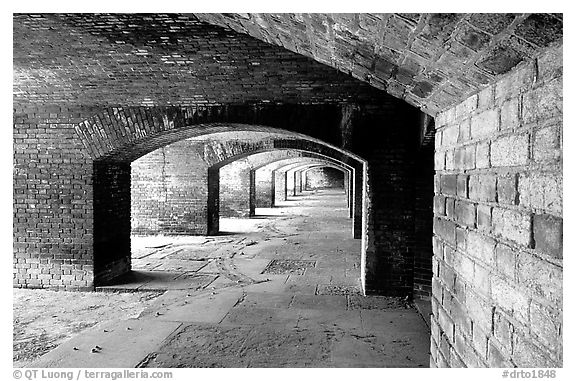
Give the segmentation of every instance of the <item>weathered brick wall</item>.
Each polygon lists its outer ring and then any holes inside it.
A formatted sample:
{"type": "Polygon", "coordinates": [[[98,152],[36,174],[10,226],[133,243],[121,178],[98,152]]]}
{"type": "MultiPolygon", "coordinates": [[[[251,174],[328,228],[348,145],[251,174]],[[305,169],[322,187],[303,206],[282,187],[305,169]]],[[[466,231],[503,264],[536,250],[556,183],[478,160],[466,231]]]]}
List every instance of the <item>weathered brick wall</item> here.
{"type": "Polygon", "coordinates": [[[132,233],[138,235],[161,234],[207,234],[207,170],[209,165],[203,158],[203,151],[198,142],[187,140],[183,140],[154,151],[132,162],[132,206],[131,211],[132,233]]]}
{"type": "Polygon", "coordinates": [[[294,171],[294,178],[295,184],[294,191],[294,195],[298,195],[302,193],[304,189],[302,175],[303,171],[304,170],[301,169],[294,171]]]}
{"type": "MultiPolygon", "coordinates": [[[[367,231],[365,272],[367,292],[411,297],[413,293],[413,280],[415,243],[414,224],[415,190],[414,186],[415,158],[419,143],[418,138],[418,126],[419,114],[408,105],[394,109],[365,107],[360,109],[354,117],[354,132],[352,139],[353,149],[368,161],[368,171],[370,211],[366,225],[367,231]]],[[[429,238],[423,240],[422,245],[431,245],[429,238]]],[[[433,177],[428,180],[433,183],[433,177]]]]}
{"type": "Polygon", "coordinates": [[[414,256],[413,295],[415,299],[430,300],[432,293],[432,246],[430,242],[430,238],[433,233],[433,225],[434,169],[434,144],[430,143],[421,148],[416,155],[416,161],[413,173],[414,177],[413,187],[414,195],[414,256]]]}
{"type": "Polygon", "coordinates": [[[105,283],[130,270],[131,266],[131,256],[130,237],[131,225],[130,221],[131,197],[130,190],[131,174],[130,163],[117,162],[95,162],[94,167],[94,251],[99,254],[94,257],[94,284],[100,284],[105,283]]]}
{"type": "Polygon", "coordinates": [[[272,170],[272,177],[274,185],[273,184],[274,202],[274,206],[280,206],[279,202],[285,201],[287,192],[286,189],[287,182],[286,181],[286,172],[279,170],[272,170]]]}
{"type": "Polygon", "coordinates": [[[41,288],[89,289],[93,286],[94,270],[92,253],[93,239],[93,197],[92,182],[93,166],[82,145],[76,138],[74,124],[95,112],[94,108],[53,106],[45,105],[37,106],[31,105],[14,105],[13,125],[13,176],[14,181],[13,198],[13,217],[14,287],[41,288]]]}
{"type": "Polygon", "coordinates": [[[562,213],[562,44],[548,50],[533,62],[523,64],[500,81],[441,114],[437,118],[435,165],[433,300],[431,362],[433,366],[549,367],[562,365],[562,280],[563,276],[562,213]]]}
{"type": "Polygon", "coordinates": [[[250,217],[250,171],[252,167],[248,158],[244,158],[236,161],[225,166],[220,169],[220,217],[250,217]]]}
{"type": "Polygon", "coordinates": [[[330,188],[344,188],[344,176],[343,172],[333,168],[324,167],[318,168],[311,169],[307,172],[305,188],[311,190],[315,189],[330,188]]]}
{"type": "Polygon", "coordinates": [[[273,166],[265,166],[255,171],[256,204],[256,208],[266,208],[273,207],[273,195],[274,197],[273,189],[273,185],[272,176],[273,166]]]}

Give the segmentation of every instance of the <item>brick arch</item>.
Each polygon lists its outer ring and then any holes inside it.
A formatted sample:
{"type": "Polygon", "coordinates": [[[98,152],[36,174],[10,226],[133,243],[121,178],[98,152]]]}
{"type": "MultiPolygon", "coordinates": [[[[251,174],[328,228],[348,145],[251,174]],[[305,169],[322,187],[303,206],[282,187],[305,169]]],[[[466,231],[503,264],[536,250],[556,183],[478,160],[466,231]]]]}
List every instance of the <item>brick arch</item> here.
{"type": "Polygon", "coordinates": [[[218,231],[219,209],[219,170],[226,165],[249,156],[264,152],[268,152],[274,150],[293,150],[329,159],[344,164],[353,168],[358,177],[354,179],[358,187],[356,198],[357,206],[359,212],[354,224],[356,233],[354,235],[355,238],[359,238],[362,218],[362,211],[364,207],[362,200],[362,193],[365,188],[364,184],[363,171],[366,164],[363,160],[358,158],[354,155],[349,155],[343,150],[324,144],[320,144],[312,140],[296,139],[272,139],[272,147],[263,147],[257,144],[253,146],[247,145],[239,148],[233,152],[221,153],[220,158],[221,160],[214,163],[208,170],[208,234],[216,234],[218,231]]]}
{"type": "MultiPolygon", "coordinates": [[[[368,242],[368,238],[367,229],[370,222],[367,210],[370,210],[370,196],[366,193],[368,189],[367,166],[351,165],[352,163],[339,162],[327,156],[316,154],[323,160],[341,165],[351,170],[351,187],[350,200],[350,217],[353,218],[353,237],[357,239],[362,239],[363,245],[367,246],[368,242]]],[[[274,198],[277,192],[272,191],[272,205],[274,205],[274,198]]],[[[273,170],[276,171],[282,166],[280,165],[273,170]]],[[[273,173],[271,178],[275,179],[275,174],[273,173]]],[[[275,185],[275,180],[271,181],[275,185]]]]}
{"type": "MultiPolygon", "coordinates": [[[[294,108],[289,105],[219,105],[212,106],[164,107],[110,107],[82,121],[74,126],[76,132],[91,159],[95,161],[130,162],[150,152],[175,142],[194,137],[228,131],[244,131],[267,132],[286,135],[288,139],[292,138],[309,140],[311,145],[315,143],[326,145],[325,151],[345,153],[322,137],[307,135],[308,130],[299,127],[294,114],[294,108]]],[[[278,143],[278,148],[290,148],[291,142],[278,143]]],[[[352,158],[362,160],[355,154],[345,152],[352,158]]],[[[312,107],[308,112],[312,113],[316,110],[312,107]]]]}
{"type": "MultiPolygon", "coordinates": [[[[349,175],[355,170],[352,168],[347,168],[340,164],[322,160],[316,160],[318,161],[310,162],[305,164],[299,163],[287,164],[275,170],[276,173],[280,172],[284,174],[285,199],[287,199],[290,194],[295,195],[297,190],[296,187],[298,181],[297,178],[299,177],[298,172],[300,170],[310,166],[322,166],[335,168],[348,176],[348,180],[353,178],[349,175]]],[[[353,209],[351,209],[351,218],[353,215],[353,209]]]]}
{"type": "MultiPolygon", "coordinates": [[[[276,171],[287,163],[291,163],[301,158],[293,158],[295,159],[286,159],[280,160],[257,167],[253,169],[254,174],[252,176],[256,177],[256,175],[260,170],[269,169],[271,173],[269,177],[266,181],[271,184],[270,194],[265,196],[266,201],[262,201],[262,197],[257,203],[262,207],[273,207],[275,203],[276,193],[275,191],[276,181],[275,182],[276,171]]],[[[339,165],[348,170],[353,174],[354,172],[354,168],[345,163],[341,163],[333,159],[321,155],[308,153],[300,157],[307,157],[311,159],[315,158],[320,161],[328,163],[332,163],[335,165],[339,165]]],[[[353,214],[353,200],[350,196],[350,218],[353,214]]]]}
{"type": "Polygon", "coordinates": [[[319,168],[331,168],[336,170],[342,173],[343,175],[343,183],[345,188],[346,188],[347,176],[350,176],[350,173],[345,169],[334,165],[328,164],[326,165],[316,165],[310,166],[300,169],[295,169],[295,171],[300,171],[301,173],[300,177],[301,176],[305,174],[311,170],[319,168]]]}
{"type": "MultiPolygon", "coordinates": [[[[354,164],[360,169],[366,165],[365,161],[356,155],[312,137],[296,132],[263,125],[257,125],[235,122],[260,119],[257,108],[215,106],[206,107],[110,108],[77,124],[75,130],[93,162],[93,208],[94,212],[93,229],[93,244],[94,284],[104,283],[130,269],[130,244],[129,233],[131,229],[130,216],[130,162],[158,148],[180,140],[226,131],[252,131],[273,133],[276,137],[256,142],[232,145],[223,150],[217,149],[206,151],[204,158],[213,167],[208,172],[208,178],[215,175],[221,166],[250,154],[280,149],[294,149],[332,157],[340,161],[354,164]]],[[[208,211],[216,201],[217,197],[208,198],[208,211]]]]}
{"type": "MultiPolygon", "coordinates": [[[[259,179],[257,188],[256,184],[256,169],[276,161],[288,160],[291,161],[307,161],[320,160],[312,158],[325,158],[318,154],[289,149],[280,149],[267,151],[251,155],[234,161],[223,166],[219,170],[220,195],[219,200],[220,204],[219,211],[220,217],[224,216],[229,217],[243,217],[254,216],[256,208],[257,189],[261,199],[265,192],[270,200],[264,207],[274,206],[270,202],[273,201],[272,192],[273,185],[270,175],[266,182],[259,179]]],[[[258,173],[262,176],[262,171],[258,173]]]]}
{"type": "MultiPolygon", "coordinates": [[[[273,207],[277,198],[286,199],[289,193],[288,184],[288,172],[291,170],[296,177],[296,170],[297,166],[316,165],[320,164],[325,165],[330,165],[340,169],[347,173],[351,184],[347,186],[347,191],[348,205],[350,213],[350,218],[354,218],[354,215],[362,215],[362,207],[361,203],[356,203],[354,199],[354,193],[348,194],[348,191],[362,193],[362,182],[357,182],[358,187],[354,187],[354,177],[355,169],[346,164],[335,161],[331,161],[330,158],[320,156],[312,160],[307,160],[308,164],[295,163],[297,160],[291,160],[287,163],[283,163],[277,164],[271,172],[271,181],[272,185],[271,200],[271,204],[273,207]],[[294,164],[295,168],[291,168],[294,164]],[[278,190],[278,188],[283,188],[278,190]]],[[[353,223],[353,238],[361,238],[361,233],[359,229],[362,225],[353,223]]],[[[357,217],[356,221],[361,221],[357,217]]],[[[293,179],[296,183],[296,178],[293,179]]],[[[296,193],[296,188],[293,192],[296,193]]]]}

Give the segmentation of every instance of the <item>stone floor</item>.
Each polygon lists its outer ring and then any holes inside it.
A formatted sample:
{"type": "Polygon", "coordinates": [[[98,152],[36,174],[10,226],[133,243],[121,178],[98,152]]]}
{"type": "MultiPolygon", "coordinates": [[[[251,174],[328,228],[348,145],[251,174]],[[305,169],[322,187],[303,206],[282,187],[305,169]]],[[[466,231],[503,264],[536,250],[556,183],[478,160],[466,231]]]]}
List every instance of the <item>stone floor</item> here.
{"type": "Polygon", "coordinates": [[[347,216],[345,198],[342,192],[325,190],[292,197],[277,208],[257,209],[257,217],[250,219],[221,219],[221,235],[210,237],[133,237],[133,273],[98,291],[166,291],[136,318],[103,323],[66,342],[33,363],[31,367],[374,367],[426,367],[429,363],[429,332],[424,320],[413,307],[401,299],[374,296],[362,297],[359,283],[360,241],[352,239],[351,220],[347,216]]]}

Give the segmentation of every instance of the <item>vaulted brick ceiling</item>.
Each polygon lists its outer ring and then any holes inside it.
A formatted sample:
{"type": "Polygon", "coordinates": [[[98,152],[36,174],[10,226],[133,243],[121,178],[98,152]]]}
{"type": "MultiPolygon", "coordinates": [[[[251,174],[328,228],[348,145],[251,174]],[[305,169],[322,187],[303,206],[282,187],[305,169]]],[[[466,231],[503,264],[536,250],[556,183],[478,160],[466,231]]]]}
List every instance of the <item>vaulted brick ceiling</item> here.
{"type": "Polygon", "coordinates": [[[202,22],[192,15],[162,14],[49,14],[45,15],[14,15],[14,103],[40,102],[59,105],[124,106],[173,106],[269,103],[311,104],[320,103],[365,102],[379,103],[396,100],[383,92],[342,72],[304,56],[240,33],[202,22]]]}
{"type": "Polygon", "coordinates": [[[563,28],[562,15],[548,14],[400,14],[197,14],[197,18],[210,23],[227,27],[313,58],[318,61],[336,68],[408,102],[432,114],[448,107],[491,82],[524,60],[533,58],[540,49],[562,38],[563,28]]]}
{"type": "Polygon", "coordinates": [[[493,81],[523,60],[535,57],[542,48],[562,38],[562,16],[547,14],[300,14],[226,14],[152,15],[124,14],[104,15],[82,14],[14,15],[14,102],[76,103],[98,105],[174,105],[277,102],[283,103],[362,102],[385,102],[390,98],[385,93],[401,99],[431,114],[448,107],[493,81]]]}

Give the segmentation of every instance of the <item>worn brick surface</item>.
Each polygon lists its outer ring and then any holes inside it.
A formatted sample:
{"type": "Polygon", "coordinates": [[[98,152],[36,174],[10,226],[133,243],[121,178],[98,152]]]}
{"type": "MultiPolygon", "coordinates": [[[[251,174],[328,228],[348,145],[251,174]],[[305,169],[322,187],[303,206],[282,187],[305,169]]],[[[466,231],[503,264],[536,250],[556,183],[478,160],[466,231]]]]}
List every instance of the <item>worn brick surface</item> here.
{"type": "MultiPolygon", "coordinates": [[[[563,248],[562,191],[563,187],[562,166],[562,70],[561,55],[555,47],[536,59],[536,63],[521,65],[495,84],[459,106],[441,113],[437,119],[439,130],[443,132],[452,127],[456,121],[471,118],[470,141],[466,135],[449,145],[436,144],[436,152],[445,152],[446,165],[436,167],[436,178],[441,181],[435,189],[435,265],[440,271],[433,273],[433,299],[447,301],[453,296],[463,302],[464,309],[444,309],[454,323],[455,341],[448,340],[447,344],[466,366],[517,367],[562,366],[562,268],[563,248]],[[467,166],[461,153],[472,141],[476,147],[475,166],[467,166]],[[469,203],[476,206],[475,225],[468,219],[463,206],[469,203]],[[458,186],[458,178],[467,178],[466,188],[458,186]],[[448,157],[454,151],[454,164],[450,163],[448,157]],[[446,200],[445,209],[441,209],[440,200],[446,200]]],[[[487,60],[485,66],[497,70],[507,63],[487,60]]],[[[513,51],[501,50],[502,60],[513,60],[513,51]]],[[[439,354],[437,361],[444,361],[439,354]]]]}

